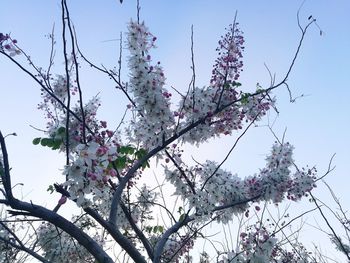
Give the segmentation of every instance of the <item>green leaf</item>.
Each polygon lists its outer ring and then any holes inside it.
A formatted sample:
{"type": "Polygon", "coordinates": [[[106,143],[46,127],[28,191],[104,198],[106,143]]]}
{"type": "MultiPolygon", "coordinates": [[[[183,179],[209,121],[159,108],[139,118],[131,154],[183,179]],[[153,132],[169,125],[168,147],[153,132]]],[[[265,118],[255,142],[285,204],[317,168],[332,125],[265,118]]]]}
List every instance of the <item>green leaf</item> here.
{"type": "Polygon", "coordinates": [[[242,105],[243,104],[247,104],[249,102],[248,98],[252,95],[249,93],[244,93],[243,95],[242,93],[241,100],[242,105]]]}
{"type": "Polygon", "coordinates": [[[148,226],[145,228],[146,232],[151,233],[152,231],[152,227],[150,226],[148,226]]]}
{"type": "Polygon", "coordinates": [[[54,139],[51,138],[47,138],[47,146],[49,147],[53,147],[54,143],[54,139]]]}
{"type": "Polygon", "coordinates": [[[121,146],[118,151],[120,152],[118,153],[125,154],[133,154],[135,152],[135,148],[129,145],[125,146],[121,146]]]}
{"type": "Polygon", "coordinates": [[[54,139],[52,147],[52,150],[55,150],[60,149],[61,143],[62,145],[62,141],[60,138],[59,140],[55,139],[54,139]]]}
{"type": "Polygon", "coordinates": [[[114,161],[116,168],[121,169],[125,168],[126,166],[127,159],[126,156],[122,156],[120,157],[119,157],[114,161]]]}
{"type": "Polygon", "coordinates": [[[66,130],[65,127],[60,127],[56,132],[57,135],[63,135],[64,134],[66,130]]]}
{"type": "Polygon", "coordinates": [[[42,146],[48,146],[49,142],[50,144],[50,139],[48,138],[42,138],[40,142],[42,146]]]}
{"type": "Polygon", "coordinates": [[[34,138],[32,142],[34,145],[38,145],[40,143],[41,139],[39,136],[38,138],[34,138]]]}
{"type": "Polygon", "coordinates": [[[146,161],[146,162],[142,164],[142,168],[144,169],[147,168],[145,167],[150,168],[150,165],[148,161],[146,161]]]}
{"type": "Polygon", "coordinates": [[[157,233],[158,229],[158,226],[154,226],[153,229],[153,233],[157,233]]]}
{"type": "Polygon", "coordinates": [[[135,150],[136,149],[131,146],[128,146],[128,154],[134,154],[135,150]]]}
{"type": "Polygon", "coordinates": [[[142,148],[138,150],[135,154],[138,159],[139,159],[143,158],[146,154],[147,156],[147,151],[144,149],[142,148]]]}
{"type": "Polygon", "coordinates": [[[51,195],[55,190],[54,186],[53,185],[49,185],[49,187],[47,189],[48,193],[49,191],[51,195]]]}
{"type": "Polygon", "coordinates": [[[185,214],[181,214],[181,217],[180,215],[179,221],[183,221],[185,217],[185,214]]]}

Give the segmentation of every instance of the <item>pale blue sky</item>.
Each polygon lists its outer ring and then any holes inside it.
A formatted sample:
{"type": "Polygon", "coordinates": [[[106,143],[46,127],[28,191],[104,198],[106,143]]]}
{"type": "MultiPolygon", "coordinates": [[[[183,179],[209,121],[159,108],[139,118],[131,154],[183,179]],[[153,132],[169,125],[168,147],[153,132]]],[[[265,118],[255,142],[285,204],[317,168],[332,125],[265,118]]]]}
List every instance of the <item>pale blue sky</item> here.
{"type": "MultiPolygon", "coordinates": [[[[274,127],[279,136],[287,127],[287,139],[296,147],[294,160],[301,165],[317,165],[320,174],[327,169],[329,159],[333,153],[337,153],[334,164],[338,167],[327,179],[345,205],[350,203],[348,192],[349,187],[350,137],[349,83],[350,69],[350,0],[307,0],[300,12],[300,23],[305,26],[309,15],[313,15],[324,34],[320,36],[318,27],[312,26],[306,36],[305,42],[288,82],[294,95],[309,95],[290,105],[286,89],[282,88],[276,92],[280,114],[274,127]]],[[[283,77],[295,52],[300,36],[295,14],[303,1],[292,0],[255,1],[204,0],[182,1],[141,0],[141,17],[158,38],[154,58],[161,61],[165,71],[168,87],[173,86],[180,90],[185,90],[191,78],[190,61],[190,27],[194,25],[195,55],[198,86],[207,85],[215,56],[217,42],[225,27],[233,21],[237,9],[238,19],[245,36],[244,70],[241,80],[244,88],[253,89],[257,82],[267,87],[269,79],[264,63],[275,73],[277,82],[283,77]]],[[[44,127],[42,113],[36,110],[36,105],[40,102],[38,86],[4,58],[0,57],[1,84],[0,89],[0,129],[5,133],[16,132],[18,137],[8,138],[8,144],[15,182],[25,182],[22,193],[47,204],[50,199],[45,192],[47,185],[59,179],[61,164],[56,153],[31,145],[32,138],[42,135],[28,126],[44,127]]],[[[125,32],[127,22],[136,16],[135,0],[125,0],[121,6],[117,0],[92,1],[88,0],[68,1],[72,19],[77,31],[81,49],[91,60],[111,67],[116,65],[119,48],[118,41],[104,41],[119,38],[120,31],[125,32]]],[[[9,33],[18,40],[19,45],[30,54],[34,62],[44,68],[48,65],[49,41],[43,36],[50,33],[55,22],[56,36],[60,36],[60,1],[37,0],[33,1],[1,1],[0,18],[0,32],[9,33]]],[[[264,165],[264,158],[274,140],[267,128],[262,127],[251,130],[238,146],[225,167],[244,176],[253,173],[264,165]]],[[[103,100],[100,116],[111,123],[117,123],[124,109],[120,105],[124,100],[121,93],[114,90],[112,82],[88,69],[82,73],[85,99],[99,92],[103,100]]],[[[199,159],[210,158],[220,160],[233,142],[235,138],[225,138],[192,153],[199,159]]],[[[62,59],[58,43],[55,69],[60,70],[62,59]]],[[[323,186],[315,192],[318,196],[328,198],[323,186]]],[[[260,124],[267,124],[266,118],[260,124]]],[[[276,116],[272,113],[270,120],[276,116]]]]}

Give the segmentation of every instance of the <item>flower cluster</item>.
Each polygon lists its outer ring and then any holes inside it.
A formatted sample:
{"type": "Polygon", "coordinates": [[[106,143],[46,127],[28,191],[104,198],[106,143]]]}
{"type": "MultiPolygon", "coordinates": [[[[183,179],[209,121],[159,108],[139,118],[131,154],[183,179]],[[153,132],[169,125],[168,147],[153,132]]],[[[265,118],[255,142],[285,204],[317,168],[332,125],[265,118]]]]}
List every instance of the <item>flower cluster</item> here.
{"type": "Polygon", "coordinates": [[[315,170],[310,169],[306,172],[298,170],[292,176],[290,168],[293,163],[292,154],[293,150],[293,146],[288,143],[281,144],[275,143],[272,148],[271,154],[266,158],[267,162],[266,167],[262,169],[258,175],[250,176],[243,179],[222,169],[214,162],[208,161],[202,165],[187,169],[183,169],[184,174],[188,174],[187,178],[177,169],[174,170],[166,169],[166,179],[176,187],[175,194],[180,196],[188,202],[189,208],[195,208],[195,215],[206,219],[217,210],[217,220],[226,223],[231,220],[233,214],[244,213],[249,207],[248,200],[257,201],[271,201],[274,203],[279,203],[286,197],[294,201],[298,200],[303,196],[307,195],[315,186],[315,170]],[[189,184],[188,179],[192,177],[197,179],[196,183],[189,184]]]}
{"type": "MultiPolygon", "coordinates": [[[[115,178],[117,174],[116,169],[112,166],[111,162],[115,161],[118,156],[118,149],[120,141],[117,133],[107,129],[107,121],[100,121],[95,117],[100,104],[99,98],[94,97],[83,106],[84,116],[82,113],[81,104],[76,104],[71,110],[68,132],[70,164],[65,167],[63,174],[66,176],[66,182],[62,185],[67,187],[71,199],[76,201],[77,205],[85,207],[94,204],[102,207],[111,199],[109,180],[115,178]],[[104,201],[108,195],[108,201],[104,201]]],[[[43,99],[43,103],[39,104],[39,108],[46,112],[47,124],[47,133],[50,139],[60,144],[58,148],[62,151],[66,151],[66,125],[67,115],[65,109],[49,94],[43,91],[42,95],[43,99]]],[[[58,75],[52,85],[51,91],[60,101],[64,102],[67,97],[67,86],[66,79],[62,76],[58,75]]],[[[71,95],[75,95],[76,89],[69,83],[71,95]]],[[[102,214],[107,215],[108,208],[106,206],[102,214]]],[[[43,145],[43,138],[41,141],[43,145]]]]}
{"type": "Polygon", "coordinates": [[[163,139],[172,134],[172,127],[174,123],[174,118],[169,106],[171,94],[164,88],[165,78],[162,67],[159,62],[155,65],[151,65],[150,49],[155,47],[154,43],[156,39],[149,31],[147,27],[142,23],[138,23],[131,21],[128,27],[127,43],[130,54],[128,61],[130,72],[130,90],[133,94],[136,106],[135,111],[139,114],[139,119],[131,123],[134,135],[134,139],[141,141],[144,148],[155,147],[162,144],[163,139]]]}
{"type": "MultiPolygon", "coordinates": [[[[56,75],[56,78],[50,77],[52,82],[49,91],[52,93],[50,94],[41,88],[41,94],[43,101],[38,105],[38,109],[46,110],[46,111],[50,110],[50,118],[52,113],[52,109],[58,110],[57,109],[63,110],[63,106],[55,99],[59,99],[61,102],[65,102],[68,95],[67,87],[69,87],[69,91],[73,96],[77,91],[77,87],[73,85],[72,81],[68,82],[67,84],[67,79],[65,76],[61,75],[56,75]],[[56,98],[52,96],[53,94],[56,98]]],[[[43,73],[40,75],[44,75],[43,73]]]]}
{"type": "Polygon", "coordinates": [[[229,135],[232,131],[242,129],[244,121],[252,121],[259,120],[267,112],[274,102],[262,93],[252,94],[242,92],[237,89],[242,85],[237,81],[242,70],[242,56],[244,39],[237,23],[235,23],[228,28],[228,32],[219,42],[219,46],[217,50],[219,53],[213,68],[210,82],[210,86],[201,89],[195,88],[186,96],[184,96],[179,108],[174,114],[182,121],[179,127],[183,128],[199,120],[202,120],[200,124],[183,136],[183,141],[193,143],[200,143],[205,141],[212,137],[218,136],[222,134],[229,135]]]}
{"type": "Polygon", "coordinates": [[[282,144],[275,143],[272,148],[271,154],[266,158],[267,163],[266,167],[261,170],[259,175],[247,179],[246,186],[249,190],[250,196],[259,196],[259,199],[265,200],[269,201],[270,200],[276,203],[281,202],[284,197],[286,192],[291,188],[292,184],[292,180],[290,176],[290,168],[293,163],[292,155],[293,151],[293,146],[288,143],[282,144]]]}
{"type": "MultiPolygon", "coordinates": [[[[70,151],[74,151],[74,149],[77,145],[86,141],[96,141],[100,142],[107,139],[111,140],[114,135],[114,133],[106,128],[105,122],[97,121],[96,114],[101,102],[98,97],[94,97],[83,106],[83,110],[78,103],[71,108],[71,110],[75,116],[71,112],[70,116],[69,127],[69,147],[70,151]],[[84,110],[84,116],[82,113],[84,110]]],[[[61,75],[57,75],[52,84],[51,92],[57,99],[47,92],[43,90],[41,94],[43,101],[38,104],[38,109],[45,111],[45,116],[47,120],[46,131],[50,138],[62,139],[62,144],[60,148],[62,151],[66,151],[66,134],[58,131],[66,128],[67,116],[66,111],[62,105],[56,100],[59,99],[63,104],[68,96],[67,91],[67,82],[65,77],[61,75]]],[[[71,95],[75,95],[78,89],[71,82],[69,85],[71,95]]]]}
{"type": "Polygon", "coordinates": [[[177,263],[181,262],[180,259],[184,256],[192,249],[194,245],[194,241],[193,238],[188,235],[184,235],[179,237],[169,238],[166,243],[164,249],[164,251],[162,255],[164,262],[173,262],[177,263]]]}
{"type": "Polygon", "coordinates": [[[65,168],[64,174],[67,176],[67,180],[63,185],[68,187],[71,199],[76,200],[77,206],[89,206],[93,199],[95,201],[105,198],[105,193],[102,191],[108,191],[108,187],[105,189],[109,179],[115,177],[117,174],[116,170],[110,166],[110,162],[114,161],[117,157],[117,147],[113,146],[101,145],[94,141],[85,144],[79,144],[75,149],[77,154],[71,164],[65,168]]]}
{"type": "Polygon", "coordinates": [[[235,83],[238,79],[242,70],[243,64],[242,60],[244,47],[243,45],[244,43],[243,33],[238,26],[238,22],[230,25],[228,29],[226,34],[218,41],[219,47],[217,48],[218,54],[218,58],[216,59],[214,67],[212,71],[211,85],[220,89],[224,88],[225,85],[229,86],[235,83]]]}
{"type": "Polygon", "coordinates": [[[304,263],[315,262],[310,260],[310,256],[308,251],[300,243],[296,242],[292,244],[292,250],[280,246],[276,237],[265,227],[259,222],[256,224],[248,227],[246,231],[240,233],[239,237],[240,239],[238,251],[232,251],[224,253],[223,254],[218,262],[223,263],[240,263],[249,262],[266,263],[270,262],[283,263],[304,263]]]}
{"type": "Polygon", "coordinates": [[[257,224],[251,229],[247,232],[243,232],[240,234],[241,242],[241,247],[242,251],[244,251],[243,255],[248,258],[254,262],[270,262],[270,260],[274,247],[277,242],[276,238],[271,236],[265,227],[261,227],[261,225],[257,224]]]}
{"type": "Polygon", "coordinates": [[[299,200],[304,196],[308,196],[308,194],[312,189],[316,187],[315,181],[316,179],[316,173],[317,171],[315,167],[314,167],[310,169],[305,169],[299,170],[295,173],[293,178],[292,185],[288,191],[288,193],[287,198],[292,200],[294,201],[299,200]]]}
{"type": "Polygon", "coordinates": [[[292,154],[293,152],[293,146],[288,143],[281,144],[275,143],[272,148],[271,154],[266,159],[267,163],[266,167],[261,170],[259,175],[247,177],[245,181],[245,186],[248,190],[249,195],[253,197],[258,196],[257,200],[271,201],[275,203],[281,202],[285,197],[294,201],[300,200],[303,196],[307,196],[310,191],[315,187],[316,173],[315,168],[307,169],[307,172],[303,171],[306,169],[298,170],[292,175],[290,168],[293,164],[292,154]]]}
{"type": "Polygon", "coordinates": [[[9,56],[13,57],[13,56],[21,54],[20,50],[17,48],[16,43],[17,45],[17,40],[15,39],[13,39],[7,34],[0,33],[0,51],[2,52],[6,52],[10,55],[9,56]]]}
{"type": "Polygon", "coordinates": [[[144,211],[150,210],[157,197],[157,194],[149,189],[145,183],[141,188],[140,191],[139,195],[137,199],[137,202],[140,207],[144,211]]]}
{"type": "Polygon", "coordinates": [[[254,119],[258,120],[263,116],[264,116],[269,109],[275,104],[275,99],[268,100],[266,99],[266,95],[262,93],[253,96],[249,94],[248,95],[247,99],[243,99],[242,104],[241,102],[242,108],[242,112],[245,116],[246,120],[251,121],[255,120],[254,119]]]}

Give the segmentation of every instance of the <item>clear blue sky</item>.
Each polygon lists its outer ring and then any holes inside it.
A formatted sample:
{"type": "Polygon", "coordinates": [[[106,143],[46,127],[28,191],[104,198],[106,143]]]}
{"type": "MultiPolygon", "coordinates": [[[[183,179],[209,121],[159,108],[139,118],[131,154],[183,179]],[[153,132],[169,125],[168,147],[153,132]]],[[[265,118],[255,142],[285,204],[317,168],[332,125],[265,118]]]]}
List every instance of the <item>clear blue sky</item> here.
{"type": "MultiPolygon", "coordinates": [[[[294,95],[308,94],[293,104],[289,103],[287,91],[283,88],[276,92],[280,114],[274,126],[276,133],[281,135],[287,127],[287,139],[296,147],[295,159],[299,165],[316,165],[321,175],[327,168],[332,153],[337,153],[334,163],[337,168],[327,179],[345,205],[350,203],[348,192],[349,185],[350,113],[349,105],[350,92],[348,79],[350,75],[350,0],[307,0],[300,12],[300,24],[305,25],[310,14],[314,17],[324,34],[320,36],[318,27],[312,26],[307,34],[303,47],[288,82],[294,95]]],[[[269,84],[269,76],[264,66],[264,62],[275,75],[277,81],[283,77],[295,52],[300,36],[296,18],[297,11],[303,1],[254,1],[207,0],[179,1],[141,0],[141,17],[158,39],[154,57],[162,62],[167,79],[167,85],[182,90],[186,89],[191,77],[190,62],[190,27],[194,26],[194,43],[198,86],[207,85],[215,56],[217,42],[225,27],[233,21],[236,10],[241,27],[245,33],[246,49],[244,56],[244,72],[241,79],[243,86],[249,90],[258,82],[265,87],[269,84]]],[[[29,126],[44,127],[42,113],[36,110],[36,105],[40,102],[38,86],[4,58],[0,57],[1,82],[0,87],[0,129],[5,133],[16,132],[19,136],[7,139],[15,182],[24,182],[25,186],[21,188],[23,195],[36,201],[51,202],[45,192],[47,185],[59,180],[61,164],[56,154],[30,144],[33,138],[42,135],[29,126]]],[[[94,1],[75,0],[68,2],[73,22],[78,33],[80,47],[87,56],[97,63],[112,67],[117,63],[119,43],[112,39],[118,39],[120,32],[125,32],[127,22],[136,16],[135,0],[125,0],[121,6],[117,0],[94,1]]],[[[44,68],[48,65],[49,41],[45,38],[55,22],[56,36],[60,36],[60,2],[43,0],[31,1],[1,1],[0,18],[0,32],[9,33],[18,40],[19,45],[30,54],[34,62],[44,68]]],[[[228,161],[225,167],[244,176],[255,172],[264,165],[264,156],[269,150],[274,138],[265,126],[251,130],[228,161]]],[[[122,94],[114,90],[113,83],[102,76],[87,70],[82,73],[86,99],[100,92],[103,103],[100,117],[117,124],[124,108],[119,107],[123,101],[122,94]]],[[[200,149],[200,153],[193,151],[197,159],[208,158],[209,149],[213,159],[220,160],[233,142],[233,138],[224,138],[200,149]]],[[[57,44],[56,69],[60,70],[62,58],[57,44]]],[[[323,186],[315,192],[319,197],[329,198],[323,186]]],[[[267,125],[266,118],[260,124],[267,125]]],[[[269,119],[275,119],[273,113],[269,119]]]]}

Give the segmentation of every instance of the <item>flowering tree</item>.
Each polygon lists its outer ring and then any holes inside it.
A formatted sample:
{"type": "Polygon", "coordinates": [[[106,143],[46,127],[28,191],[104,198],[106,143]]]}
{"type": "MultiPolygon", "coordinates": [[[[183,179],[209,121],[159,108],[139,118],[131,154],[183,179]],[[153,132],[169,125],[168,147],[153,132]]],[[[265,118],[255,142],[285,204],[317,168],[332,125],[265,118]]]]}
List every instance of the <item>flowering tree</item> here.
{"type": "MultiPolygon", "coordinates": [[[[6,146],[6,136],[0,132],[1,153],[0,157],[1,195],[0,203],[8,210],[2,213],[0,223],[0,262],[21,262],[27,260],[27,254],[43,262],[114,262],[113,252],[118,249],[134,262],[191,262],[190,252],[196,241],[205,238],[201,230],[212,221],[227,225],[237,216],[249,217],[249,213],[259,212],[266,203],[278,204],[287,199],[292,203],[310,194],[317,180],[315,168],[298,168],[293,159],[293,145],[277,138],[266,158],[266,165],[251,176],[241,177],[223,169],[222,165],[226,159],[219,163],[209,160],[191,166],[182,156],[185,146],[191,144],[199,146],[212,138],[240,134],[229,155],[243,135],[270,110],[276,107],[272,91],[285,85],[289,90],[286,81],[293,67],[307,30],[315,21],[311,16],[305,27],[301,27],[301,37],[295,55],[284,77],[277,83],[272,82],[270,87],[259,87],[252,93],[245,92],[239,80],[243,65],[244,37],[237,21],[230,25],[218,43],[218,56],[214,63],[209,84],[203,88],[195,87],[194,64],[192,85],[181,97],[180,101],[174,107],[171,91],[166,88],[165,76],[160,62],[154,63],[151,54],[157,39],[143,22],[132,20],[128,25],[125,45],[129,51],[128,64],[130,80],[123,82],[120,70],[100,67],[88,60],[79,49],[66,1],[61,0],[63,37],[64,73],[55,75],[51,73],[53,55],[48,70],[37,67],[15,39],[10,34],[0,33],[0,53],[33,79],[41,89],[42,102],[37,107],[44,112],[47,123],[43,136],[33,140],[33,144],[52,149],[65,156],[62,181],[49,186],[49,190],[61,194],[57,206],[52,209],[18,199],[12,192],[10,161],[6,146]],[[80,65],[85,63],[112,79],[129,102],[126,108],[132,115],[117,127],[109,127],[106,121],[98,119],[96,114],[101,103],[97,96],[84,102],[80,78],[80,65]],[[59,213],[60,209],[67,201],[77,205],[77,212],[70,220],[59,213]],[[156,176],[165,183],[157,184],[141,179],[155,166],[163,171],[156,176]],[[172,197],[166,196],[162,190],[165,185],[171,185],[172,197]],[[155,220],[155,213],[161,213],[164,218],[162,224],[155,220]],[[25,57],[29,62],[29,67],[19,62],[17,57],[25,57]],[[164,202],[164,198],[173,198],[174,203],[164,202]]],[[[208,262],[214,258],[218,262],[316,262],[299,242],[293,243],[294,249],[283,247],[275,230],[260,222],[241,229],[236,250],[220,251],[214,256],[202,253],[200,262],[208,262]]],[[[53,46],[56,39],[51,35],[53,46]]]]}

